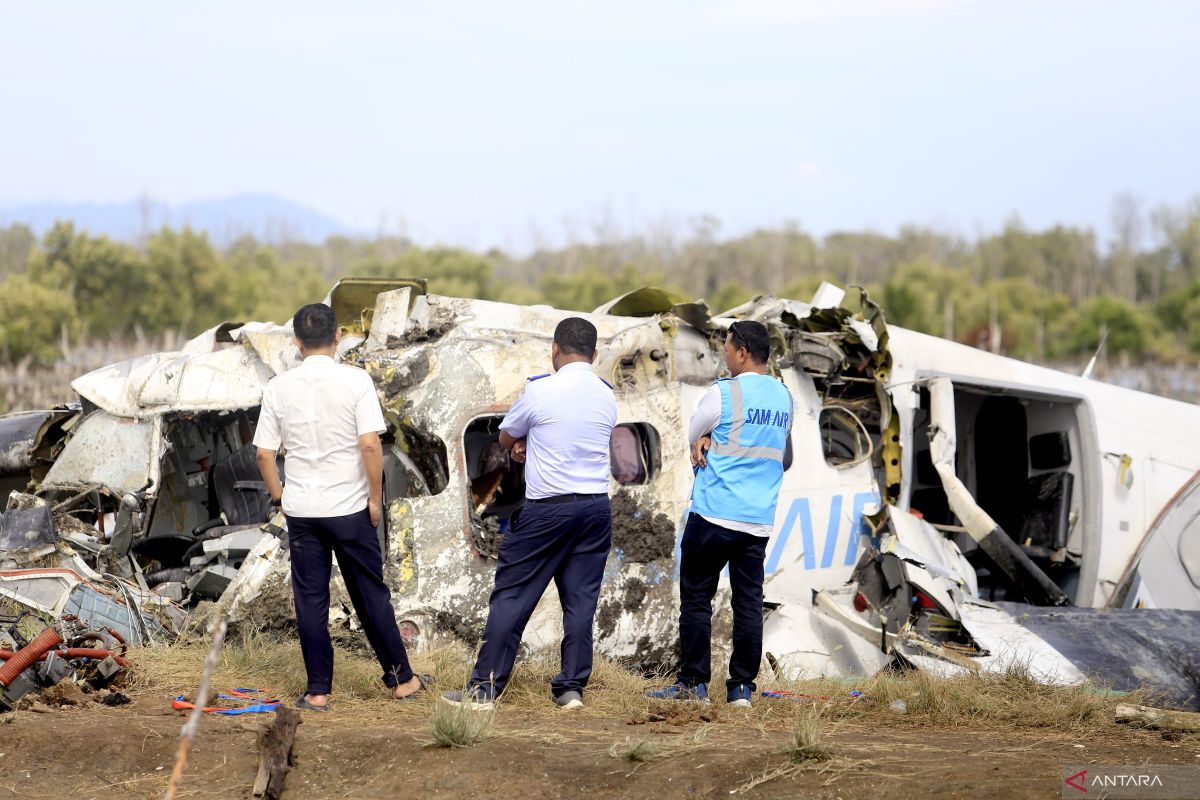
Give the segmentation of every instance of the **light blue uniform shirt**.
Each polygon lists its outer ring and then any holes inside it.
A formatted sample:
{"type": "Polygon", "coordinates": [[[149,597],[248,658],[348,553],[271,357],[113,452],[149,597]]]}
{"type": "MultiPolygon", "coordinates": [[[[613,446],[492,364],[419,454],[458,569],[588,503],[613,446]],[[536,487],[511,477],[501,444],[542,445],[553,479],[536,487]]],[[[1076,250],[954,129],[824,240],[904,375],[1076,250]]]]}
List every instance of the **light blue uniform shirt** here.
{"type": "Polygon", "coordinates": [[[527,499],[537,499],[566,494],[606,494],[609,488],[611,435],[618,417],[613,389],[596,375],[588,362],[574,362],[565,365],[553,374],[529,380],[524,391],[502,421],[500,429],[513,437],[526,439],[527,455],[525,474],[527,499]]]}

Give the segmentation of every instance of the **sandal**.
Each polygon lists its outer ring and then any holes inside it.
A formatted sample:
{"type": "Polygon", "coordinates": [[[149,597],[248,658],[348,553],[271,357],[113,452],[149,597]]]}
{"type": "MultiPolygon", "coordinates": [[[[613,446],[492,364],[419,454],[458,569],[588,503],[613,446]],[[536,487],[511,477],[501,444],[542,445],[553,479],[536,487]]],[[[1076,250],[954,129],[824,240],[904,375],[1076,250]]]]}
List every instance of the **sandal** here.
{"type": "Polygon", "coordinates": [[[415,674],[419,682],[419,687],[412,693],[403,697],[397,698],[393,695],[393,699],[402,702],[410,702],[424,695],[434,682],[433,676],[426,674],[415,674]]]}
{"type": "Polygon", "coordinates": [[[329,709],[327,704],[320,706],[311,703],[307,700],[305,695],[301,695],[295,700],[294,705],[303,710],[321,712],[327,712],[329,709]]]}

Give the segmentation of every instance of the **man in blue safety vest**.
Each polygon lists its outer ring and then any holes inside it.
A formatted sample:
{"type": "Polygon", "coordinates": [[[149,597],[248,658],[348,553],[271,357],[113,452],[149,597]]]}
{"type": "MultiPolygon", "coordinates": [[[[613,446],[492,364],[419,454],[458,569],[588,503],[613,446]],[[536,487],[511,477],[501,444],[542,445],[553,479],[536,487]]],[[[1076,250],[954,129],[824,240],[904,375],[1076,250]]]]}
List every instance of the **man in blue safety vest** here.
{"type": "Polygon", "coordinates": [[[680,632],[682,659],[675,685],[647,693],[652,698],[678,700],[708,700],[707,685],[711,676],[711,637],[712,603],[723,568],[729,567],[733,619],[732,648],[727,685],[727,702],[749,707],[762,654],[764,560],[767,542],[772,532],[783,473],[783,463],[794,412],[791,396],[782,382],[768,375],[770,344],[768,329],[760,322],[741,320],[730,325],[725,344],[725,359],[732,377],[719,380],[705,394],[691,420],[689,435],[696,474],[690,512],[681,544],[680,581],[680,632]]]}

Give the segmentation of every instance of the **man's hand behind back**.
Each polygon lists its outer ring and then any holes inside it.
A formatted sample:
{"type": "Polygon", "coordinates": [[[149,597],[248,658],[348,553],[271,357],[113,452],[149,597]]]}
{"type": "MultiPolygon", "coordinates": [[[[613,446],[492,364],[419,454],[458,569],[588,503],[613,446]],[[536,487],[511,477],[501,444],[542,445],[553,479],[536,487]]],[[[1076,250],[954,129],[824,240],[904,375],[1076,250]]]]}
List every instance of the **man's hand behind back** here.
{"type": "Polygon", "coordinates": [[[691,457],[691,462],[694,467],[705,468],[707,464],[706,454],[711,444],[711,437],[707,436],[700,436],[692,446],[691,457]]]}

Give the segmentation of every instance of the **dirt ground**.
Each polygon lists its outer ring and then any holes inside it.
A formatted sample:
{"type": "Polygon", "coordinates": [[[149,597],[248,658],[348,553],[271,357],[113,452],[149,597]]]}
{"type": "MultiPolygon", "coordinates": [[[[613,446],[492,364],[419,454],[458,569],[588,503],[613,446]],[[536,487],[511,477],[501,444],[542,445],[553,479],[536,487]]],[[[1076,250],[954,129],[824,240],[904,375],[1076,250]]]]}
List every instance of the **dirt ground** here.
{"type": "MultiPolygon", "coordinates": [[[[619,717],[594,709],[566,712],[524,704],[499,710],[490,739],[470,747],[447,749],[428,746],[433,697],[410,703],[343,699],[328,714],[305,713],[295,741],[295,767],[288,777],[285,798],[416,797],[460,798],[704,798],[709,797],[1058,798],[1061,767],[1078,764],[1171,764],[1200,766],[1200,737],[1172,741],[1161,734],[1109,725],[1082,732],[956,726],[944,729],[896,715],[885,725],[878,719],[836,719],[821,724],[834,758],[801,765],[796,773],[752,784],[790,761],[779,752],[795,713],[792,700],[759,700],[749,712],[714,704],[715,723],[686,712],[658,722],[645,713],[619,717]],[[647,739],[662,757],[642,764],[621,756],[620,747],[629,740],[647,739]]],[[[131,705],[108,707],[94,703],[39,712],[21,711],[0,728],[0,798],[161,798],[172,767],[183,714],[169,710],[170,696],[158,690],[134,690],[131,705]]],[[[273,714],[205,717],[178,796],[247,798],[256,773],[256,735],[273,714]]]]}

